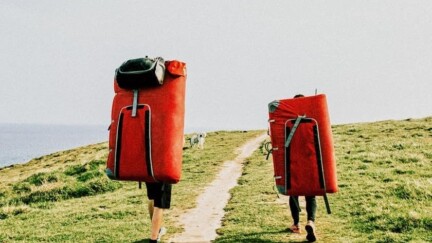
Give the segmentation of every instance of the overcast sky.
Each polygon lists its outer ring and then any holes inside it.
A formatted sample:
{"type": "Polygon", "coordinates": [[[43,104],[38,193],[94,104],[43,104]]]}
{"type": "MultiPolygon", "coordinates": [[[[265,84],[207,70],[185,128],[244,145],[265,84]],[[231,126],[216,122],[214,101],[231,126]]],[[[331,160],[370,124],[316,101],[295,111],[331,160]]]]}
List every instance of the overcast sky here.
{"type": "Polygon", "coordinates": [[[332,123],[341,124],[395,119],[418,118],[432,116],[432,1],[258,1],[254,0],[182,1],[129,1],[45,0],[31,1],[1,0],[0,5],[0,123],[97,124],[108,125],[110,121],[114,71],[125,60],[146,56],[161,56],[167,60],[177,59],[186,62],[188,67],[186,102],[186,128],[203,127],[214,129],[263,129],[267,127],[267,105],[271,100],[289,98],[298,93],[313,95],[315,91],[326,94],[332,123]]]}

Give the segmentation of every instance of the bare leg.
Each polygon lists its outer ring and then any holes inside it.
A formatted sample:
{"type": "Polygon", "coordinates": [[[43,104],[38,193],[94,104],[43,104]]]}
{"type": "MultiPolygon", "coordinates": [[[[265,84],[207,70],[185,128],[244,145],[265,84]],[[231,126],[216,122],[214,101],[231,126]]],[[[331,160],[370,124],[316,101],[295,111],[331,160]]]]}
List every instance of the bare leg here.
{"type": "Polygon", "coordinates": [[[151,230],[151,239],[154,240],[158,238],[159,233],[163,220],[163,213],[164,209],[156,207],[153,207],[152,221],[151,230]]]}
{"type": "Polygon", "coordinates": [[[154,207],[154,200],[149,200],[148,203],[148,208],[150,219],[151,221],[153,217],[154,207]]]}

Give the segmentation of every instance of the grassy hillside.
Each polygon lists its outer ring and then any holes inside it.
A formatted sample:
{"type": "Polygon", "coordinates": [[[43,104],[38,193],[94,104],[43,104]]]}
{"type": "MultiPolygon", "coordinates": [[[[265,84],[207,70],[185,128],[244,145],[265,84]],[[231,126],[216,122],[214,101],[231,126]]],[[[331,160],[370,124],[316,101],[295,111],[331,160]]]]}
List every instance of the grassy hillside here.
{"type": "MultiPolygon", "coordinates": [[[[331,215],[326,214],[324,202],[321,197],[317,200],[318,206],[317,224],[318,238],[321,242],[432,242],[432,116],[425,119],[368,123],[335,126],[333,130],[335,141],[339,187],[340,191],[336,194],[329,195],[332,211],[331,215]]],[[[244,172],[239,182],[240,185],[232,190],[233,197],[226,209],[228,213],[224,221],[224,227],[218,231],[221,235],[215,242],[304,242],[305,234],[289,234],[287,228],[292,224],[287,203],[289,198],[283,195],[279,200],[272,187],[273,183],[271,160],[265,161],[264,156],[265,152],[261,148],[245,164],[244,172]]],[[[301,220],[304,226],[306,216],[304,205],[302,205],[301,220]]]]}
{"type": "MultiPolygon", "coordinates": [[[[421,119],[340,125],[333,127],[338,170],[339,192],[329,196],[333,214],[327,216],[323,200],[319,197],[317,218],[318,238],[322,242],[432,242],[432,171],[432,117],[421,119]]],[[[0,169],[0,242],[146,242],[149,226],[145,190],[138,190],[136,183],[109,181],[103,173],[108,146],[104,143],[53,154],[32,160],[27,164],[0,169]]],[[[274,183],[271,158],[265,161],[265,152],[261,147],[246,161],[244,171],[238,186],[232,190],[232,197],[226,208],[227,213],[222,228],[217,231],[222,235],[215,242],[303,242],[305,234],[297,235],[288,233],[287,228],[292,224],[287,206],[288,198],[284,196],[278,198],[273,188],[274,183]]],[[[178,216],[187,209],[194,207],[195,198],[214,177],[222,161],[235,158],[235,150],[247,140],[258,135],[264,131],[220,132],[208,133],[206,149],[185,149],[182,181],[174,187],[172,209],[167,212],[168,237],[181,230],[181,226],[176,224],[178,216]]],[[[305,221],[304,204],[300,220],[305,221]]]]}
{"type": "MultiPolygon", "coordinates": [[[[106,143],[94,145],[56,153],[35,159],[26,164],[8,167],[0,170],[0,242],[39,242],[43,241],[58,242],[140,242],[149,235],[149,226],[145,190],[138,190],[137,183],[112,181],[104,175],[105,162],[108,149],[106,143]]],[[[173,188],[173,197],[172,208],[167,215],[167,224],[170,234],[181,231],[180,226],[176,224],[176,217],[185,210],[195,206],[195,198],[216,175],[217,170],[223,161],[236,158],[236,148],[264,131],[232,132],[221,131],[209,133],[206,139],[206,149],[185,149],[183,157],[183,172],[182,181],[173,188]]]]}

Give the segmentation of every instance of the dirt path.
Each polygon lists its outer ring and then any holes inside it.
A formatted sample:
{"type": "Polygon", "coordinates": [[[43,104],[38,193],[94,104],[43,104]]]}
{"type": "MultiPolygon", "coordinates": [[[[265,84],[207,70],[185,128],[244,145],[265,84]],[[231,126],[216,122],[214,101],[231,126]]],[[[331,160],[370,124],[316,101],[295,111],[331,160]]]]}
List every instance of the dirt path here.
{"type": "Polygon", "coordinates": [[[216,230],[221,227],[221,221],[225,213],[224,208],[230,198],[229,190],[237,185],[237,181],[242,172],[242,162],[254,152],[259,146],[261,142],[268,136],[264,134],[254,139],[250,140],[239,149],[239,154],[234,160],[224,162],[222,168],[215,179],[198,198],[197,203],[197,207],[187,211],[187,212],[180,217],[180,223],[184,225],[185,231],[182,233],[171,238],[168,242],[177,243],[182,242],[193,243],[201,243],[210,242],[216,238],[216,230]]]}

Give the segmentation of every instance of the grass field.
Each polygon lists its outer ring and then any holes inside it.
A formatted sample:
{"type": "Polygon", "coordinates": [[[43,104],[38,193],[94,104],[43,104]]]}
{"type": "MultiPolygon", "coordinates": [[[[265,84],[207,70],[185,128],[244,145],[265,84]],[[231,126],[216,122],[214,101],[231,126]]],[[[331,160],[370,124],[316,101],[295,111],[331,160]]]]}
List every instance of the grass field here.
{"type": "MultiPolygon", "coordinates": [[[[318,199],[317,231],[319,242],[432,242],[432,117],[427,118],[341,125],[333,127],[338,172],[339,192],[329,196],[333,214],[326,214],[323,200],[318,199]]],[[[0,169],[0,242],[144,242],[149,233],[149,223],[146,202],[145,190],[138,190],[136,183],[109,181],[103,173],[108,146],[104,143],[61,152],[34,159],[26,164],[0,169]]],[[[261,147],[245,162],[243,174],[239,180],[239,185],[231,191],[232,197],[226,208],[226,214],[216,242],[304,242],[304,235],[291,234],[286,230],[291,224],[286,195],[278,197],[273,187],[273,171],[271,159],[265,160],[265,152],[261,147]]],[[[237,147],[264,131],[242,131],[232,132],[220,131],[208,133],[205,150],[185,149],[183,157],[183,174],[181,183],[174,186],[172,209],[166,213],[166,224],[169,228],[169,237],[183,229],[176,223],[180,214],[186,210],[195,206],[195,199],[208,183],[213,180],[222,162],[235,158],[237,147]]],[[[301,219],[304,223],[305,217],[303,207],[301,219]]]]}
{"type": "MultiPolygon", "coordinates": [[[[94,145],[56,153],[35,159],[24,165],[17,165],[0,170],[0,242],[143,242],[149,236],[149,219],[147,208],[145,190],[138,189],[137,183],[110,181],[104,174],[105,162],[107,154],[107,143],[94,145]]],[[[195,199],[214,178],[223,161],[236,158],[236,149],[249,139],[255,137],[264,131],[236,131],[232,132],[221,131],[208,133],[206,140],[206,149],[202,150],[193,148],[184,150],[183,159],[183,173],[181,182],[173,187],[172,209],[167,212],[166,225],[170,228],[167,237],[181,230],[180,225],[176,224],[178,216],[186,210],[195,206],[195,199]]]]}
{"type": "MultiPolygon", "coordinates": [[[[332,211],[331,215],[326,214],[324,201],[320,197],[317,201],[318,205],[317,223],[318,239],[322,242],[432,242],[432,118],[415,120],[391,121],[334,126],[333,130],[335,141],[339,187],[340,191],[336,194],[329,195],[332,211]]],[[[304,242],[305,234],[290,234],[286,229],[292,224],[287,203],[289,198],[282,196],[279,200],[272,186],[273,182],[271,160],[265,161],[263,148],[254,153],[245,164],[243,176],[239,179],[239,186],[232,190],[232,198],[226,209],[227,213],[223,227],[217,231],[222,235],[215,242],[304,242]]],[[[301,220],[305,222],[305,210],[303,205],[301,220]]]]}

